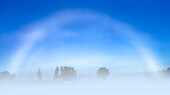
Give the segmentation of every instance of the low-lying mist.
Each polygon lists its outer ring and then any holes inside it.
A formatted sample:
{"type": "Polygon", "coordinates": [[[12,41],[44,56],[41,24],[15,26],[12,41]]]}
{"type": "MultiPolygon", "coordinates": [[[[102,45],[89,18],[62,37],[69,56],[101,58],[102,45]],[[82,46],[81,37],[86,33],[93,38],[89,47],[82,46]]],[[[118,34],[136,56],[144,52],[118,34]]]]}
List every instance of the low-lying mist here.
{"type": "Polygon", "coordinates": [[[12,80],[4,81],[6,80],[1,80],[0,85],[0,95],[69,95],[115,95],[161,95],[169,93],[169,88],[170,82],[169,84],[170,77],[167,76],[169,75],[158,74],[160,75],[154,75],[146,73],[141,73],[143,74],[111,74],[107,77],[100,77],[96,75],[77,75],[75,79],[69,78],[65,78],[57,77],[56,80],[54,75],[54,77],[46,78],[42,76],[40,80],[38,76],[30,76],[29,75],[30,79],[28,79],[28,76],[24,78],[20,79],[20,76],[16,77],[16,79],[12,80]]]}

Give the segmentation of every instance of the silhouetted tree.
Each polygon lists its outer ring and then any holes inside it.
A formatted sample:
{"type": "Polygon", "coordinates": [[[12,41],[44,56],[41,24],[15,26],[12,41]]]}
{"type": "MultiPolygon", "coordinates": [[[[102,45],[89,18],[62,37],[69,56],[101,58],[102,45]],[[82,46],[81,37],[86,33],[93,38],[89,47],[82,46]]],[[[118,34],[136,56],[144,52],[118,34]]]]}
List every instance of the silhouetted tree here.
{"type": "Polygon", "coordinates": [[[170,68],[169,69],[168,67],[167,72],[170,72],[170,68]]]}
{"type": "Polygon", "coordinates": [[[76,70],[75,72],[74,68],[65,66],[64,69],[62,66],[61,69],[60,78],[65,79],[70,79],[68,80],[72,79],[75,79],[76,77],[76,70]]]}
{"type": "Polygon", "coordinates": [[[102,67],[98,69],[97,72],[97,76],[100,78],[104,78],[104,79],[109,76],[109,71],[106,67],[102,67]]]}
{"type": "Polygon", "coordinates": [[[54,78],[55,79],[59,78],[59,68],[57,67],[56,66],[54,78]]]}
{"type": "Polygon", "coordinates": [[[16,75],[14,74],[11,75],[8,71],[3,71],[5,72],[1,72],[0,75],[0,79],[3,80],[14,80],[16,75]]]}
{"type": "Polygon", "coordinates": [[[38,79],[41,80],[41,70],[39,68],[37,74],[38,75],[38,79]]]}

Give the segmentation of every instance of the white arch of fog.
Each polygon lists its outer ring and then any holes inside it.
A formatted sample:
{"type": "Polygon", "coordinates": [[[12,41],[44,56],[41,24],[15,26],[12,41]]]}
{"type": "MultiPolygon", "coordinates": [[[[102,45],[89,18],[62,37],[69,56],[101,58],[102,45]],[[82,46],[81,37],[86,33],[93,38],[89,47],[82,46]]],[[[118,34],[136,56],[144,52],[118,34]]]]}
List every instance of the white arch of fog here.
{"type": "Polygon", "coordinates": [[[53,32],[52,28],[53,29],[57,31],[59,27],[66,23],[68,23],[74,21],[86,21],[98,23],[97,24],[93,26],[97,27],[101,27],[101,26],[107,29],[113,30],[115,32],[120,35],[131,43],[136,49],[139,53],[146,64],[147,68],[152,72],[156,72],[156,71],[160,70],[159,61],[157,58],[155,58],[153,53],[149,48],[146,43],[141,36],[139,31],[135,30],[134,28],[127,24],[117,21],[106,15],[86,10],[64,10],[51,15],[45,18],[44,18],[40,21],[38,21],[30,25],[28,28],[20,30],[18,30],[22,32],[25,31],[23,34],[25,39],[21,42],[21,44],[20,48],[18,48],[12,57],[10,61],[9,70],[11,72],[16,73],[19,71],[20,67],[23,63],[26,57],[36,44],[44,38],[48,37],[49,33],[49,32],[53,32]]]}

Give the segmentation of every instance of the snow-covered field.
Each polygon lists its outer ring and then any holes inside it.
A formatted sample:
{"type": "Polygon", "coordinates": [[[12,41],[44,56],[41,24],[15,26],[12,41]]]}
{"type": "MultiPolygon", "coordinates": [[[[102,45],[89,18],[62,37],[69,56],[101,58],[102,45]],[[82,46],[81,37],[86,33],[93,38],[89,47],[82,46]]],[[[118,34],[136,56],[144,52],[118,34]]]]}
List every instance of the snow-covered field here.
{"type": "Polygon", "coordinates": [[[73,81],[26,81],[22,81],[4,82],[0,82],[0,95],[170,95],[170,78],[147,77],[122,77],[116,78],[112,77],[105,80],[99,79],[87,79],[83,80],[81,79],[77,79],[73,81]]]}

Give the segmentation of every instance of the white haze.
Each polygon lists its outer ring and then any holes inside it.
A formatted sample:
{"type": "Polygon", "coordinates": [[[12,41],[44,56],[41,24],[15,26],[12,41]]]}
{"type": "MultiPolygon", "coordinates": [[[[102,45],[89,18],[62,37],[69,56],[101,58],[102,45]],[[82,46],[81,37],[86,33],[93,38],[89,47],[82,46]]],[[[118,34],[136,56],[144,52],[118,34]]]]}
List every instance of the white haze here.
{"type": "Polygon", "coordinates": [[[0,95],[168,95],[170,86],[169,79],[167,78],[157,78],[149,76],[135,76],[131,77],[127,76],[115,76],[113,77],[105,80],[94,78],[89,78],[84,80],[78,79],[71,81],[48,81],[22,81],[4,82],[0,82],[0,95]]]}

